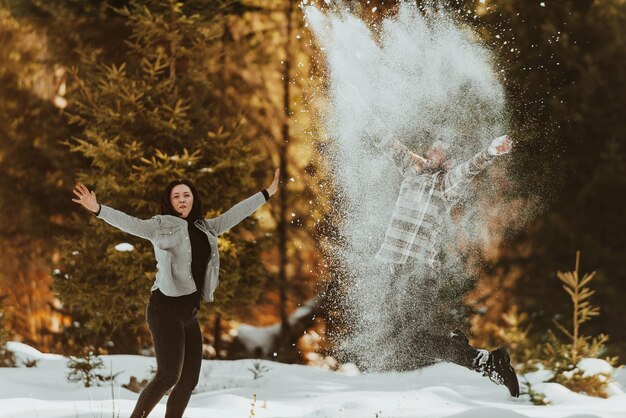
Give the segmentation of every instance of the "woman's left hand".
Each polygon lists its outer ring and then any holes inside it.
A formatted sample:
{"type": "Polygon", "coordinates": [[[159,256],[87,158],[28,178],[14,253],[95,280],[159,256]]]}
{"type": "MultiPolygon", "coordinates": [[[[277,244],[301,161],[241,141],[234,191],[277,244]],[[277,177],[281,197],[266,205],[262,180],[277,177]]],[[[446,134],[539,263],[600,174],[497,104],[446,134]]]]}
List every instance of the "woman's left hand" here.
{"type": "Polygon", "coordinates": [[[275,171],[275,175],[272,184],[266,189],[269,195],[271,196],[276,193],[278,186],[280,171],[278,167],[275,171]]]}

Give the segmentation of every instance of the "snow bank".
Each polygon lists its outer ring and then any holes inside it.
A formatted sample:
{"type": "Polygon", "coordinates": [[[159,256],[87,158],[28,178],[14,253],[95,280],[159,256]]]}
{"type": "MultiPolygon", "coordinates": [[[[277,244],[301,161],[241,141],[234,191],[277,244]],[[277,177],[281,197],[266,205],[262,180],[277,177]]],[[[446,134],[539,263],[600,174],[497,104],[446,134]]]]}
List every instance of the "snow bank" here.
{"type": "MultiPolygon", "coordinates": [[[[280,323],[262,327],[254,326],[243,323],[234,332],[235,336],[246,348],[250,352],[260,351],[260,353],[266,356],[270,354],[274,348],[280,331],[280,323]]],[[[301,319],[312,314],[314,308],[318,302],[316,299],[311,299],[302,306],[295,310],[288,318],[289,323],[293,326],[301,319]]]]}
{"type": "Polygon", "coordinates": [[[601,359],[591,358],[582,359],[577,365],[577,368],[584,372],[583,376],[590,376],[598,374],[603,374],[612,375],[614,370],[612,366],[606,361],[601,359]]]}
{"type": "MultiPolygon", "coordinates": [[[[626,409],[626,395],[621,391],[607,399],[593,398],[573,393],[558,384],[545,384],[542,388],[554,404],[547,407],[534,406],[524,397],[517,399],[510,398],[505,387],[495,385],[475,372],[450,364],[442,363],[417,371],[402,373],[345,374],[321,370],[313,367],[262,361],[262,365],[268,370],[255,380],[250,370],[256,360],[220,361],[204,360],[199,382],[185,415],[189,418],[230,418],[250,416],[252,409],[256,418],[279,417],[382,417],[410,417],[515,418],[519,417],[566,418],[596,417],[601,418],[624,418],[626,409]]],[[[104,364],[114,373],[121,372],[115,384],[85,389],[81,384],[65,382],[66,362],[62,356],[42,353],[21,343],[9,343],[9,347],[21,358],[40,359],[36,368],[0,368],[0,418],[86,418],[130,415],[138,395],[121,387],[133,375],[140,379],[151,377],[150,369],[156,363],[152,357],[125,355],[103,356],[104,364]]],[[[164,416],[166,397],[156,408],[151,417],[164,416]]],[[[626,376],[622,369],[616,372],[617,381],[625,382],[626,376]]]]}

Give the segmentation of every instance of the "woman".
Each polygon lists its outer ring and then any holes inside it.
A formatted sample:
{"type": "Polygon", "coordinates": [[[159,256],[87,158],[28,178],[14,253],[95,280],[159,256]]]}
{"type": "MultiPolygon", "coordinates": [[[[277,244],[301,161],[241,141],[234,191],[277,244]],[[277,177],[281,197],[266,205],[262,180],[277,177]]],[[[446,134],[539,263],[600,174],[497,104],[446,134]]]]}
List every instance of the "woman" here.
{"type": "Polygon", "coordinates": [[[197,316],[201,300],[213,301],[213,293],[218,284],[219,258],[217,237],[239,223],[264,203],[276,192],[279,179],[279,170],[277,169],[271,186],[242,201],[220,216],[204,220],[200,197],[196,188],[190,180],[180,179],[169,183],[163,193],[161,201],[161,214],[146,220],[141,220],[97,202],[96,193],[79,183],[73,191],[76,197],[73,201],[83,206],[111,225],[125,232],[150,240],[153,245],[157,262],[156,278],[151,290],[147,311],[147,321],[153,340],[157,363],[157,371],[154,378],[141,393],[131,418],[145,418],[168,390],[172,389],[166,408],[166,418],[181,417],[198,382],[202,357],[202,338],[197,316]]]}

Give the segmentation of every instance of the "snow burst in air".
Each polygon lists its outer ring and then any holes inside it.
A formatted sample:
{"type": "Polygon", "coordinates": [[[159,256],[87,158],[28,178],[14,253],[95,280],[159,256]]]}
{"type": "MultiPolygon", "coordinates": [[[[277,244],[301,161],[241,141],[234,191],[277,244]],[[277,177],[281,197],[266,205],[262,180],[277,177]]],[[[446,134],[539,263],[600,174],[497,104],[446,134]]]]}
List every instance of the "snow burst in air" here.
{"type": "MultiPolygon", "coordinates": [[[[345,10],[326,13],[312,6],[304,7],[308,25],[315,35],[327,65],[330,105],[324,120],[332,145],[328,155],[333,170],[336,210],[341,222],[333,253],[341,268],[342,307],[348,322],[349,335],[341,342],[346,355],[364,367],[374,370],[402,368],[406,357],[413,355],[404,336],[402,318],[430,310],[411,290],[415,283],[397,283],[392,286],[389,267],[374,262],[374,257],[382,241],[398,195],[401,178],[386,155],[369,143],[364,131],[365,126],[374,127],[372,114],[385,123],[377,134],[391,132],[414,152],[423,155],[436,139],[445,139],[450,145],[449,154],[460,163],[486,147],[492,139],[505,133],[506,122],[504,93],[489,52],[479,41],[475,33],[459,24],[442,9],[421,10],[405,1],[394,16],[387,17],[377,26],[367,24],[357,16],[345,10]]],[[[446,254],[441,284],[458,289],[466,280],[458,247],[471,248],[472,243],[488,239],[489,235],[482,212],[476,209],[477,192],[473,192],[462,201],[464,210],[446,219],[446,232],[442,237],[440,250],[446,254]]],[[[418,319],[427,330],[435,319],[422,315],[418,319]]],[[[459,316],[458,305],[444,308],[448,313],[459,316]]],[[[482,194],[493,193],[486,184],[481,186],[482,194]]],[[[449,329],[435,329],[445,334],[449,329]]]]}

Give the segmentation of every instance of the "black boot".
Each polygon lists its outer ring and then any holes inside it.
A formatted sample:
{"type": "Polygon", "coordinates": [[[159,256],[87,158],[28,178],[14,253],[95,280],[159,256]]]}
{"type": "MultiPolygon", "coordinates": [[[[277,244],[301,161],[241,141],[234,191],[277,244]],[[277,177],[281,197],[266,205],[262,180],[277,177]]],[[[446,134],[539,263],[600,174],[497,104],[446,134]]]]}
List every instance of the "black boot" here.
{"type": "Polygon", "coordinates": [[[505,348],[501,347],[489,353],[485,350],[479,350],[474,362],[474,369],[490,379],[492,382],[506,386],[513,397],[519,397],[519,384],[514,370],[510,363],[510,358],[505,348]]]}

